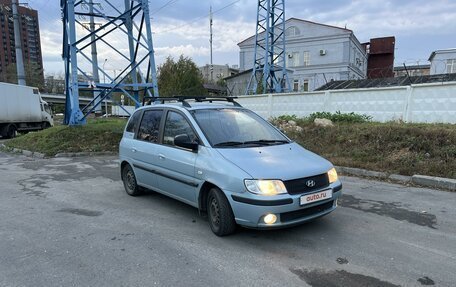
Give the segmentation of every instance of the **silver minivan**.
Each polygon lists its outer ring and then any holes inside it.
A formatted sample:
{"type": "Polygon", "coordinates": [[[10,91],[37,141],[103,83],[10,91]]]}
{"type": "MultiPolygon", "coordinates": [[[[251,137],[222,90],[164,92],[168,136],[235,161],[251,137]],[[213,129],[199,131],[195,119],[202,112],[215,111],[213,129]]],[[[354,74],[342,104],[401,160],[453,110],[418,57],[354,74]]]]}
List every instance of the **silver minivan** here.
{"type": "Polygon", "coordinates": [[[210,227],[216,235],[221,236],[233,233],[238,225],[251,228],[264,229],[280,228],[296,225],[325,215],[333,211],[341,194],[342,185],[334,167],[330,162],[307,150],[291,140],[271,124],[253,112],[241,106],[232,98],[156,98],[151,100],[152,104],[144,106],[136,110],[127,123],[119,149],[121,176],[126,192],[132,196],[137,196],[146,189],[153,190],[191,205],[207,214],[210,227]]]}

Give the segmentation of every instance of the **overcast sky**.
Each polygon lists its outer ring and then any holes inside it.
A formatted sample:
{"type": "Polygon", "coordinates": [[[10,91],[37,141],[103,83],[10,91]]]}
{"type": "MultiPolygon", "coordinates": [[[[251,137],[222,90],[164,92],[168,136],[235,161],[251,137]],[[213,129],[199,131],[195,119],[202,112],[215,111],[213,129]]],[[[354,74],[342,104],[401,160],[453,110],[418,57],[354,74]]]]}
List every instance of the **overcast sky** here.
{"type": "MultiPolygon", "coordinates": [[[[351,29],[360,42],[367,42],[371,38],[386,36],[396,36],[395,64],[401,66],[404,62],[409,65],[426,64],[431,52],[435,50],[456,47],[456,0],[397,0],[393,1],[365,0],[286,0],[286,18],[293,17],[351,29]]],[[[200,66],[209,63],[209,8],[212,4],[214,12],[214,64],[239,65],[239,48],[236,44],[255,33],[257,0],[200,0],[196,1],[186,0],[150,0],[153,36],[157,64],[162,63],[167,56],[177,57],[182,54],[190,57],[200,66]]],[[[61,58],[62,29],[59,0],[28,0],[29,5],[39,13],[44,66],[46,74],[61,73],[64,67],[61,58]]],[[[109,58],[106,64],[106,69],[115,69],[115,59],[109,58]]],[[[109,0],[122,7],[124,0],[109,0]]],[[[106,0],[94,1],[102,3],[106,0]]]]}

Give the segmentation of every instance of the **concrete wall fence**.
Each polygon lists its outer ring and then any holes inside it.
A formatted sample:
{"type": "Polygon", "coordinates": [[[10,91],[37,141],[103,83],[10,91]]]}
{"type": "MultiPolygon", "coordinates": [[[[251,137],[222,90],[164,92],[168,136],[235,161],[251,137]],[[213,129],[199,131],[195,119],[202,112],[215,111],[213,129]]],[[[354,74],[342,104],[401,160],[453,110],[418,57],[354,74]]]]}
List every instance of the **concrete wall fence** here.
{"type": "Polygon", "coordinates": [[[396,121],[419,123],[449,123],[456,124],[456,82],[419,84],[409,86],[355,89],[322,91],[316,92],[242,96],[238,98],[238,102],[245,107],[254,111],[265,118],[276,117],[283,115],[295,115],[299,117],[304,117],[316,112],[334,112],[368,114],[373,117],[373,121],[381,122],[396,121]]]}

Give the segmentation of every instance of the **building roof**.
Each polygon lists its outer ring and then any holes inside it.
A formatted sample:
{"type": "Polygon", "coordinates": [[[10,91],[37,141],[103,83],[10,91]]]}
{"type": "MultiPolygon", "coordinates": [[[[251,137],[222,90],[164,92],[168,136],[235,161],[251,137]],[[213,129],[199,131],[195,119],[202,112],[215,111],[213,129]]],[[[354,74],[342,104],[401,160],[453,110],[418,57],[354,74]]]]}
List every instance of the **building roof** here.
{"type": "MultiPolygon", "coordinates": [[[[425,69],[430,69],[430,65],[428,64],[425,64],[421,65],[407,65],[406,67],[408,70],[425,69]]],[[[395,68],[394,66],[394,71],[400,71],[405,70],[405,68],[404,66],[396,66],[395,68]]]]}
{"type": "MultiPolygon", "coordinates": [[[[230,76],[224,78],[224,80],[228,80],[234,78],[247,74],[251,74],[253,70],[253,68],[252,68],[245,70],[237,74],[230,76]]],[[[288,75],[292,75],[294,71],[290,69],[286,68],[286,70],[288,74],[288,75]]],[[[260,73],[260,71],[257,71],[257,73],[260,73]]]]}
{"type": "Polygon", "coordinates": [[[208,92],[217,93],[222,93],[226,92],[226,87],[221,86],[216,84],[206,83],[202,85],[208,92]]]}
{"type": "Polygon", "coordinates": [[[446,49],[442,49],[438,50],[432,52],[428,60],[431,61],[432,61],[432,60],[437,53],[447,53],[456,52],[456,48],[450,48],[446,49]]]}
{"type": "Polygon", "coordinates": [[[383,78],[373,79],[357,80],[337,81],[333,81],[326,84],[316,90],[316,91],[331,90],[349,89],[372,88],[387,87],[402,86],[406,86],[412,84],[418,84],[439,82],[443,82],[456,81],[456,73],[451,74],[439,74],[435,75],[413,76],[409,77],[405,76],[392,78],[383,78]]]}
{"type": "MultiPolygon", "coordinates": [[[[284,22],[287,23],[293,21],[305,22],[306,23],[323,26],[326,27],[338,29],[348,32],[353,32],[352,30],[335,26],[319,23],[293,17],[288,19],[284,22]]],[[[254,35],[238,43],[238,46],[254,38],[256,36],[254,35]]]]}
{"type": "Polygon", "coordinates": [[[226,80],[227,80],[243,75],[247,74],[251,74],[253,69],[252,68],[245,70],[237,74],[223,78],[226,80]]]}

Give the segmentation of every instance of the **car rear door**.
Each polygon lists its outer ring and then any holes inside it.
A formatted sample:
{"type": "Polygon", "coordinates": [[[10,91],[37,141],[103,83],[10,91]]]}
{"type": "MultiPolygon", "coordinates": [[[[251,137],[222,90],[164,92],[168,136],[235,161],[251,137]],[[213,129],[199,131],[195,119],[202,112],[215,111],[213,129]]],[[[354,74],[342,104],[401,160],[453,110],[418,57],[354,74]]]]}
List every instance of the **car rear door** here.
{"type": "Polygon", "coordinates": [[[131,144],[131,156],[134,160],[134,169],[138,184],[152,189],[158,188],[157,176],[155,174],[157,158],[157,150],[159,138],[159,132],[160,124],[162,119],[163,111],[162,109],[148,109],[143,112],[142,119],[138,128],[133,144],[131,144]]]}

